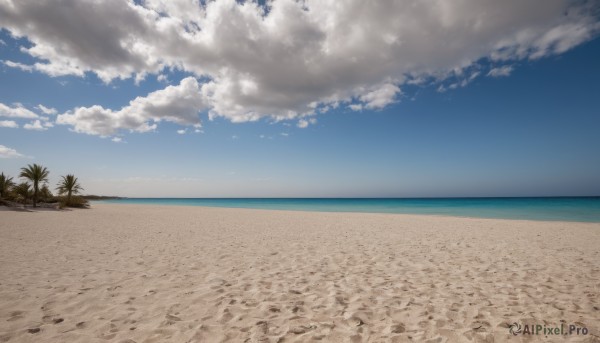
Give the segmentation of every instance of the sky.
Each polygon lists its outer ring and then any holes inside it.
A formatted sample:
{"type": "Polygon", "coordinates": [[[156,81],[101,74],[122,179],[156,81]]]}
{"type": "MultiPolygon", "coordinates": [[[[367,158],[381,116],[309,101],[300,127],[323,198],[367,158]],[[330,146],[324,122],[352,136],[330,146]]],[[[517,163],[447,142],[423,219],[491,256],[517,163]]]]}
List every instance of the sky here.
{"type": "Polygon", "coordinates": [[[600,5],[593,1],[539,0],[390,1],[276,0],[270,2],[167,0],[0,0],[0,170],[17,180],[20,168],[36,162],[50,169],[50,185],[54,187],[62,174],[76,174],[86,193],[135,197],[408,197],[577,196],[600,195],[600,5]]]}

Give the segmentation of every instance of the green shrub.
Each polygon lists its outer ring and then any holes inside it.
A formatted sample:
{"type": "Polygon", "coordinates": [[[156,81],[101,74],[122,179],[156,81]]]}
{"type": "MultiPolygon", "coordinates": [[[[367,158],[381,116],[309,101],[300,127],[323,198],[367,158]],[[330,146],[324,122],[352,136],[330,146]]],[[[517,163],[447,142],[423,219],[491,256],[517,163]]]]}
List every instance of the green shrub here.
{"type": "Polygon", "coordinates": [[[63,209],[64,208],[68,207],[75,208],[89,208],[89,202],[86,200],[80,197],[76,196],[72,196],[69,202],[66,197],[58,197],[59,204],[59,208],[63,209]]]}

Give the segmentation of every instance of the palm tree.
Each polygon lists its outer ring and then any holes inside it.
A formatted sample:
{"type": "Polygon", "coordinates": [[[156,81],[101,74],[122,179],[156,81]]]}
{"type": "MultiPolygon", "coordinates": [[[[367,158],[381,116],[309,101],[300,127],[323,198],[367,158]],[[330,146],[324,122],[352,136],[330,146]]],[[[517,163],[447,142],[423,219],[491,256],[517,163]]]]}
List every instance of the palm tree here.
{"type": "Polygon", "coordinates": [[[69,174],[65,176],[62,176],[62,180],[57,184],[57,189],[60,195],[67,194],[67,204],[71,203],[71,198],[72,194],[77,194],[83,189],[79,183],[77,178],[73,174],[69,174]]]}
{"type": "Polygon", "coordinates": [[[21,168],[21,172],[19,176],[26,179],[30,180],[33,184],[33,192],[34,190],[33,199],[33,207],[37,207],[37,200],[39,189],[39,182],[48,182],[48,178],[49,172],[46,168],[38,164],[28,165],[28,168],[21,168]]]}
{"type": "Polygon", "coordinates": [[[14,182],[11,180],[14,178],[8,176],[1,172],[0,177],[0,198],[1,198],[5,197],[8,192],[9,192],[10,188],[14,186],[14,182]]]}

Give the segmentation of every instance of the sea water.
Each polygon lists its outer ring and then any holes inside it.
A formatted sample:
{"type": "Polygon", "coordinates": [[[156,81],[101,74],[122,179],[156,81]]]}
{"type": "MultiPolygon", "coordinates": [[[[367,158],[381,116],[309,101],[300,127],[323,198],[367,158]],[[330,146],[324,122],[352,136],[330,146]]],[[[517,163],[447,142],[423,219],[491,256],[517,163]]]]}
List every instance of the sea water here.
{"type": "Polygon", "coordinates": [[[517,198],[131,198],[102,201],[106,203],[199,206],[302,211],[387,213],[422,214],[490,218],[537,220],[593,222],[600,222],[600,197],[521,197],[517,198]]]}

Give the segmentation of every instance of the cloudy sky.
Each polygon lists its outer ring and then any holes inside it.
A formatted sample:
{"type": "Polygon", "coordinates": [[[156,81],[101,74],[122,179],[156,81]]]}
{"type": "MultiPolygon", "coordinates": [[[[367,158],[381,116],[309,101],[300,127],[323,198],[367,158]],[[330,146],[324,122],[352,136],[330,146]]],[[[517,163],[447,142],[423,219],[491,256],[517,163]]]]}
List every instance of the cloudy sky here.
{"type": "Polygon", "coordinates": [[[600,31],[600,5],[594,1],[536,0],[437,0],[401,1],[327,0],[277,0],[266,2],[175,0],[0,0],[0,170],[15,177],[24,164],[40,163],[50,168],[52,185],[65,173],[76,173],[88,193],[133,196],[209,197],[312,196],[465,196],[600,195],[600,31]]]}

